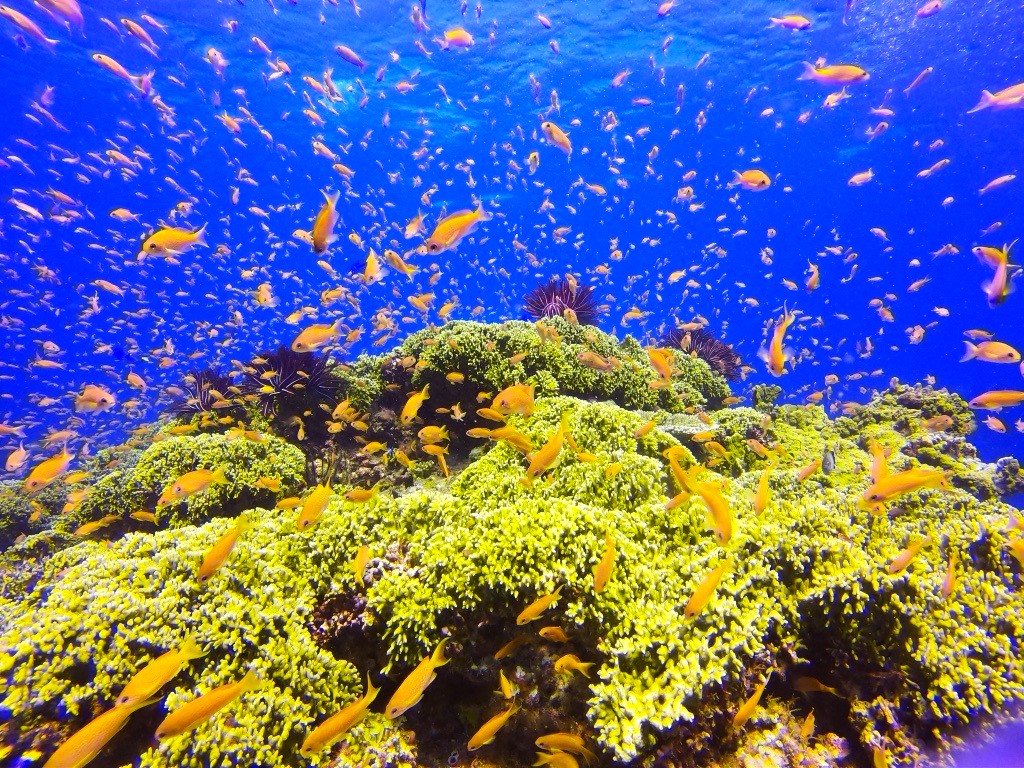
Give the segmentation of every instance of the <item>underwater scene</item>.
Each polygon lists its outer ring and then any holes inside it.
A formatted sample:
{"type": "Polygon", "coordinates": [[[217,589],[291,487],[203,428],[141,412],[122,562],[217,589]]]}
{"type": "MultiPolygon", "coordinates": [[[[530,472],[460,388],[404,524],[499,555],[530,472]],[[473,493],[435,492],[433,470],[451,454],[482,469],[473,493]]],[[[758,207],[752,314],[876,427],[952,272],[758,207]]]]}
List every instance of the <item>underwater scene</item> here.
{"type": "Polygon", "coordinates": [[[0,24],[0,767],[130,767],[820,768],[1024,767],[1024,381],[1020,238],[1024,233],[1024,8],[1018,0],[596,0],[592,2],[452,0],[5,0],[0,24]]]}

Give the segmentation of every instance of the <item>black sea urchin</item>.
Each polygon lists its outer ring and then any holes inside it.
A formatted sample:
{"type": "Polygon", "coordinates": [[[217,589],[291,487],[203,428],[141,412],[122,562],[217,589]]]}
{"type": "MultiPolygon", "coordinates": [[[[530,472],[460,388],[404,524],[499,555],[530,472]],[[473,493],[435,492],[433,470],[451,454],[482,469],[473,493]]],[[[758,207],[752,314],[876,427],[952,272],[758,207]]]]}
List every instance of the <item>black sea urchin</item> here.
{"type": "Polygon", "coordinates": [[[274,352],[268,351],[259,355],[241,369],[245,379],[244,392],[258,397],[262,414],[267,418],[297,416],[316,408],[323,402],[335,403],[340,383],[331,373],[337,364],[327,357],[310,352],[295,352],[283,345],[274,352]]]}
{"type": "Polygon", "coordinates": [[[693,330],[674,329],[666,334],[662,345],[681,350],[686,353],[693,354],[705,361],[715,371],[730,381],[737,381],[740,377],[741,359],[732,346],[722,341],[706,330],[702,328],[693,330]]]}
{"type": "Polygon", "coordinates": [[[208,368],[201,371],[193,370],[186,374],[180,386],[182,393],[170,407],[170,411],[181,418],[214,411],[215,403],[224,404],[231,395],[228,390],[231,385],[230,376],[221,373],[218,368],[208,368]]]}
{"type": "Polygon", "coordinates": [[[557,316],[564,316],[566,310],[571,310],[580,324],[593,324],[599,314],[599,308],[593,295],[593,289],[588,286],[572,286],[566,281],[557,278],[549,280],[546,284],[539,284],[524,296],[524,308],[526,313],[535,319],[557,316]]]}

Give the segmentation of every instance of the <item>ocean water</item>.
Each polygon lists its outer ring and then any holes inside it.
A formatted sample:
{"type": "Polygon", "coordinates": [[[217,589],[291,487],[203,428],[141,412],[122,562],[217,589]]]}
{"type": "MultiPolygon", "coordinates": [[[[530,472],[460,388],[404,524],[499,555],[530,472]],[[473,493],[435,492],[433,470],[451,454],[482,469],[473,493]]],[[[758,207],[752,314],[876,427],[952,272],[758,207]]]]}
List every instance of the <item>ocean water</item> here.
{"type": "MultiPolygon", "coordinates": [[[[982,288],[995,272],[971,248],[1015,243],[1024,206],[1024,108],[972,110],[982,95],[1024,82],[1024,4],[1007,0],[952,0],[931,17],[918,18],[915,2],[680,2],[660,13],[657,2],[424,3],[427,31],[417,31],[410,2],[133,2],[83,3],[84,24],[61,22],[26,1],[9,5],[32,19],[53,43],[44,43],[9,19],[0,19],[0,274],[0,423],[23,427],[33,463],[47,454],[37,443],[51,431],[71,429],[70,449],[92,453],[163,413],[173,397],[166,392],[191,368],[223,367],[292,341],[309,324],[341,321],[354,338],[332,348],[340,361],[385,350],[438,317],[438,307],[457,299],[448,319],[500,320],[523,318],[523,296],[540,281],[571,273],[605,305],[597,326],[653,344],[677,324],[699,320],[734,348],[748,368],[735,393],[746,398],[755,383],[778,383],[785,403],[818,402],[836,414],[891,382],[932,382],[970,399],[990,389],[1024,390],[1020,365],[961,360],[966,332],[979,330],[1019,350],[1024,344],[1019,292],[991,307],[982,288]],[[405,225],[422,212],[427,235],[445,215],[480,205],[493,215],[453,249],[437,255],[415,253],[423,237],[404,238],[405,225]],[[167,225],[206,230],[206,243],[169,258],[139,253],[143,240],[167,225]],[[295,232],[309,229],[329,191],[340,191],[338,240],[320,257],[295,232]],[[758,357],[785,307],[800,313],[785,339],[794,359],[777,379],[758,357]],[[799,79],[804,62],[861,66],[870,78],[849,84],[834,108],[824,103],[843,86],[799,79]],[[370,250],[403,252],[420,271],[410,280],[392,270],[371,286],[361,279],[370,250]],[[113,391],[118,406],[98,414],[75,414],[73,397],[91,383],[113,391]],[[728,186],[734,171],[762,170],[772,181],[763,191],[728,186]],[[104,53],[134,76],[154,73],[148,93],[93,60],[104,53]],[[547,140],[540,122],[551,121],[569,134],[571,155],[547,140]],[[445,50],[436,41],[455,26],[466,29],[474,43],[445,50]],[[806,15],[812,26],[800,32],[769,25],[770,17],[806,15]],[[321,293],[341,286],[355,298],[322,306],[321,293]],[[328,69],[339,96],[328,98],[303,77],[322,87],[328,69]],[[429,312],[415,309],[408,297],[435,293],[429,312]],[[266,283],[277,306],[259,306],[254,295],[266,283]],[[361,69],[334,51],[342,44],[366,62],[361,69]],[[820,286],[808,288],[809,264],[820,270],[820,286]],[[130,372],[146,380],[145,392],[125,382],[130,372]],[[151,46],[121,20],[130,19],[153,40],[151,46]],[[856,187],[850,177],[871,170],[873,178],[856,187]],[[228,63],[218,73],[211,47],[228,63]],[[237,134],[217,116],[236,120],[237,134]]],[[[971,439],[985,460],[1024,455],[1023,409],[998,412],[1005,433],[981,424],[971,439]]],[[[0,436],[3,456],[21,440],[0,436]]]]}

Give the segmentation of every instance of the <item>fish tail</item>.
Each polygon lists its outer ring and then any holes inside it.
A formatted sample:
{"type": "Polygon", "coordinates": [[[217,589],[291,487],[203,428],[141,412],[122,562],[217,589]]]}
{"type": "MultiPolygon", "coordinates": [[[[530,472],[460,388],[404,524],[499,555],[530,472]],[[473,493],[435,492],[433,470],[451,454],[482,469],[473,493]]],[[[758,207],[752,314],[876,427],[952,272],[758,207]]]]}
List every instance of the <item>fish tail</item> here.
{"type": "Polygon", "coordinates": [[[241,693],[257,689],[267,685],[267,681],[262,680],[253,670],[249,670],[240,682],[241,693]]]}
{"type": "Polygon", "coordinates": [[[186,638],[181,646],[180,653],[190,659],[194,659],[204,657],[208,652],[201,648],[194,636],[190,634],[186,638]]]}
{"type": "Polygon", "coordinates": [[[970,342],[970,341],[964,340],[965,347],[965,351],[963,356],[959,362],[966,362],[977,358],[978,347],[970,342]]]}
{"type": "Polygon", "coordinates": [[[478,205],[476,212],[476,217],[478,221],[487,221],[493,218],[492,214],[484,210],[482,200],[478,205]]]}
{"type": "Polygon", "coordinates": [[[817,73],[816,69],[810,62],[801,62],[804,69],[803,73],[798,78],[798,80],[811,80],[816,79],[817,73]]]}
{"type": "Polygon", "coordinates": [[[241,512],[236,519],[236,527],[240,534],[253,528],[254,524],[250,517],[245,512],[241,512]]]}
{"type": "Polygon", "coordinates": [[[210,483],[215,484],[228,484],[229,481],[224,472],[223,467],[219,467],[213,472],[210,483]]]}
{"type": "Polygon", "coordinates": [[[446,637],[442,639],[433,653],[431,659],[431,663],[432,667],[436,668],[447,664],[451,659],[444,657],[444,648],[449,638],[446,637]]]}
{"type": "Polygon", "coordinates": [[[992,93],[986,90],[983,90],[981,98],[977,105],[968,111],[967,114],[969,114],[977,112],[992,106],[996,101],[992,93]]]}
{"type": "Polygon", "coordinates": [[[198,231],[193,234],[193,242],[196,244],[207,245],[206,238],[205,240],[206,230],[208,225],[204,224],[198,231]]]}

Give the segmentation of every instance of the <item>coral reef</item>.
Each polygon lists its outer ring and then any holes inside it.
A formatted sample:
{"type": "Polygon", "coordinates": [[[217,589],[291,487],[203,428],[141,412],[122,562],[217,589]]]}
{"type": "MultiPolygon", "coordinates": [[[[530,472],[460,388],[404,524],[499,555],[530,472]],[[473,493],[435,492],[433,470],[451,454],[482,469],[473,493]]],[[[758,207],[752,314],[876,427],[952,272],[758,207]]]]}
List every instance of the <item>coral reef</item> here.
{"type": "MultiPolygon", "coordinates": [[[[1023,569],[1010,544],[1021,539],[1013,509],[999,499],[1020,484],[1017,462],[979,463],[965,436],[974,422],[959,397],[901,384],[845,417],[831,420],[821,406],[774,406],[774,391],[751,407],[687,412],[727,397],[728,385],[702,359],[679,356],[670,387],[650,388],[654,375],[642,347],[554,317],[542,332],[530,323],[452,323],[413,334],[397,351],[335,370],[341,396],[367,415],[367,437],[402,445],[414,428],[395,425],[408,393],[430,387],[423,424],[450,426],[459,464],[447,480],[425,461],[406,490],[389,467],[383,488],[351,496],[339,486],[316,525],[300,534],[292,511],[256,509],[227,564],[202,588],[194,573],[205,552],[234,524],[227,517],[248,506],[271,507],[277,495],[254,484],[268,474],[297,491],[305,462],[300,450],[279,439],[258,442],[216,434],[177,436],[125,453],[114,467],[90,469],[91,492],[74,515],[121,514],[191,468],[226,466],[230,485],[210,488],[160,518],[171,530],[123,533],[110,543],[86,542],[52,553],[45,536],[65,535],[57,524],[10,549],[36,563],[19,569],[11,556],[1,559],[0,642],[6,743],[45,750],[110,704],[137,668],[192,633],[209,654],[189,664],[167,687],[164,703],[136,714],[137,727],[109,747],[111,765],[142,755],[142,765],[307,765],[297,750],[313,726],[361,694],[368,672],[383,691],[368,717],[312,765],[358,766],[467,764],[466,741],[501,706],[493,693],[504,673],[523,708],[477,759],[502,767],[533,762],[532,739],[551,731],[579,732],[604,765],[653,766],[834,764],[879,753],[902,765],[953,740],[959,730],[1024,702],[1024,674],[1015,651],[1024,631],[1018,603],[1023,569]],[[161,712],[253,669],[266,683],[186,738],[150,742],[161,712]],[[534,413],[506,417],[534,448],[530,458],[507,442],[477,441],[464,433],[496,391],[519,381],[535,385],[534,413]],[[950,472],[952,488],[911,490],[875,508],[863,503],[876,443],[888,452],[888,471],[937,466],[950,472]],[[419,703],[396,722],[378,714],[403,677],[445,637],[450,658],[419,703]],[[551,595],[538,620],[517,624],[528,604],[551,595]],[[741,723],[736,713],[763,684],[761,704],[741,723]],[[581,364],[584,350],[619,363],[600,370],[581,364]],[[611,551],[611,577],[597,589],[594,572],[611,551]],[[566,673],[569,653],[594,668],[566,673]],[[358,550],[368,554],[358,573],[351,567],[358,550]]],[[[57,487],[47,505],[61,504],[68,491],[57,487]]]]}

